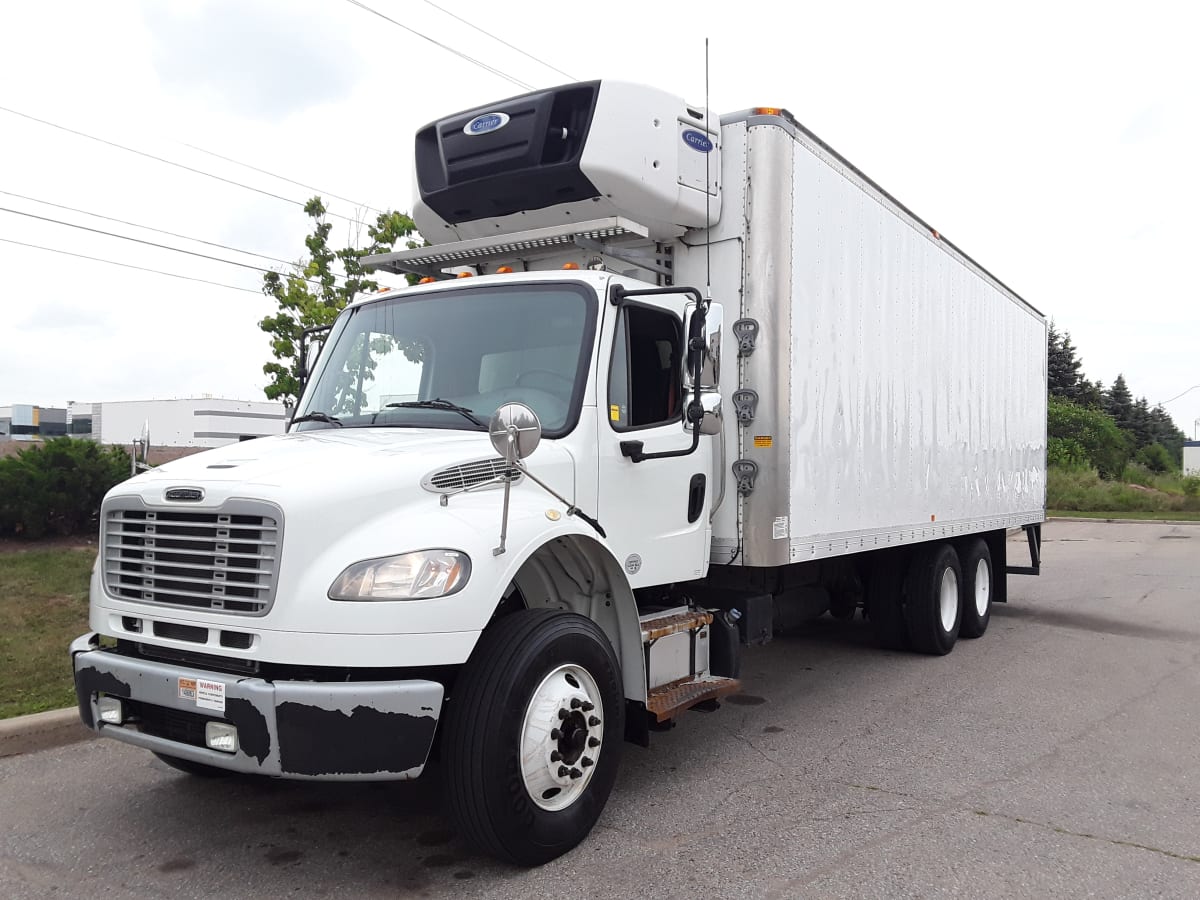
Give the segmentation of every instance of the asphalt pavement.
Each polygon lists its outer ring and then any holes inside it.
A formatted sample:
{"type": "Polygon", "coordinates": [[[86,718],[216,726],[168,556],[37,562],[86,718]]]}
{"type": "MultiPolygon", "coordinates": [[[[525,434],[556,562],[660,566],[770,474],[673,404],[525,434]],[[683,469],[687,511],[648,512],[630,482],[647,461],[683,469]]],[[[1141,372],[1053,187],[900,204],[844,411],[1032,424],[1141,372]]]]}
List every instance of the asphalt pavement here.
{"type": "Polygon", "coordinates": [[[712,713],[690,712],[645,750],[626,744],[621,775],[599,826],[579,849],[535,871],[516,870],[475,854],[454,835],[444,813],[437,769],[411,784],[360,785],[197,779],[171,770],[145,752],[100,740],[0,760],[0,896],[11,899],[52,897],[740,897],[1200,897],[1200,524],[1123,524],[1053,522],[1046,525],[1043,576],[1010,578],[1010,604],[995,610],[988,633],[940,659],[878,650],[862,622],[821,621],[746,654],[743,692],[712,713]]]}

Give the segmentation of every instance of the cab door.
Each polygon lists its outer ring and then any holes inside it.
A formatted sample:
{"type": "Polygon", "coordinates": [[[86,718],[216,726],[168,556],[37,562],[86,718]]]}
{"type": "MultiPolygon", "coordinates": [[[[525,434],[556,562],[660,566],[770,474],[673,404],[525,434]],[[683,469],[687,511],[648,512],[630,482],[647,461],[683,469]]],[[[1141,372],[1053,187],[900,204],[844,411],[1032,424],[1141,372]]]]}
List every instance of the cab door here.
{"type": "Polygon", "coordinates": [[[604,338],[597,361],[598,457],[598,518],[633,588],[701,578],[707,568],[710,535],[708,514],[711,494],[712,436],[702,435],[694,453],[635,462],[631,452],[639,441],[642,455],[685,450],[693,444],[692,426],[686,423],[685,411],[691,398],[684,381],[686,312],[691,298],[683,293],[636,295],[634,283],[628,285],[635,296],[625,297],[617,307],[606,303],[604,338]]]}

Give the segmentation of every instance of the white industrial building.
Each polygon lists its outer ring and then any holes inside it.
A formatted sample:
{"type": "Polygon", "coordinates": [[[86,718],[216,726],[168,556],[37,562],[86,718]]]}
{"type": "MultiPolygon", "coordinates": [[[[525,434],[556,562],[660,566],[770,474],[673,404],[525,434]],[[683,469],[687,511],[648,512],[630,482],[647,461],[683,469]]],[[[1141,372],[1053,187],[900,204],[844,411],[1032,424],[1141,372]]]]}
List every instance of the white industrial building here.
{"type": "Polygon", "coordinates": [[[283,433],[287,422],[286,410],[281,403],[262,401],[247,401],[213,398],[186,398],[178,399],[69,404],[67,430],[74,437],[91,438],[105,444],[127,445],[142,437],[143,428],[148,429],[150,444],[155,447],[184,447],[211,448],[243,440],[283,433]]]}
{"type": "Polygon", "coordinates": [[[1193,475],[1200,476],[1200,441],[1188,441],[1183,444],[1182,466],[1184,475],[1193,475]]]}

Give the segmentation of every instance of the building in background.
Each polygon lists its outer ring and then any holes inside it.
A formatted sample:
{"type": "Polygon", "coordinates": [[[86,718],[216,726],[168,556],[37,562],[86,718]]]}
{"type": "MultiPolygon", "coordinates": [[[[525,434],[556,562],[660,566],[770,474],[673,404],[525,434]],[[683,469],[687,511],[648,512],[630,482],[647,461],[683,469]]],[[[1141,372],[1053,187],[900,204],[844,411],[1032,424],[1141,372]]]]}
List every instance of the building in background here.
{"type": "Polygon", "coordinates": [[[1186,441],[1183,446],[1182,459],[1182,467],[1184,475],[1193,475],[1200,476],[1200,440],[1186,441]]]}
{"type": "Polygon", "coordinates": [[[125,446],[142,437],[143,428],[148,428],[151,446],[158,447],[211,448],[243,440],[283,433],[287,421],[285,408],[280,403],[209,398],[187,398],[183,399],[83,403],[71,402],[65,410],[27,405],[0,406],[0,439],[32,440],[64,435],[125,446]]]}

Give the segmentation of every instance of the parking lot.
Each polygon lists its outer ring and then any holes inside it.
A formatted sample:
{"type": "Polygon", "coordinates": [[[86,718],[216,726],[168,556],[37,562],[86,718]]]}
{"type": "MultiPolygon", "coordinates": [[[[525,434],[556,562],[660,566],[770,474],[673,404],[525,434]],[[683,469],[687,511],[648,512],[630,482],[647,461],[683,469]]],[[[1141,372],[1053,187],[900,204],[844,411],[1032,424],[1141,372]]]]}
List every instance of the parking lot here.
{"type": "Polygon", "coordinates": [[[454,836],[443,813],[437,769],[413,784],[364,785],[197,779],[172,771],[143,751],[100,740],[0,761],[0,897],[441,897],[940,897],[999,896],[1200,897],[1200,524],[1115,524],[1054,521],[1046,525],[1043,576],[1010,578],[1010,604],[995,609],[988,634],[939,659],[878,650],[861,620],[843,624],[828,618],[746,653],[742,693],[725,701],[717,713],[688,712],[673,731],[655,735],[649,751],[626,744],[621,775],[598,828],[578,850],[536,871],[516,870],[475,855],[454,836]]]}

